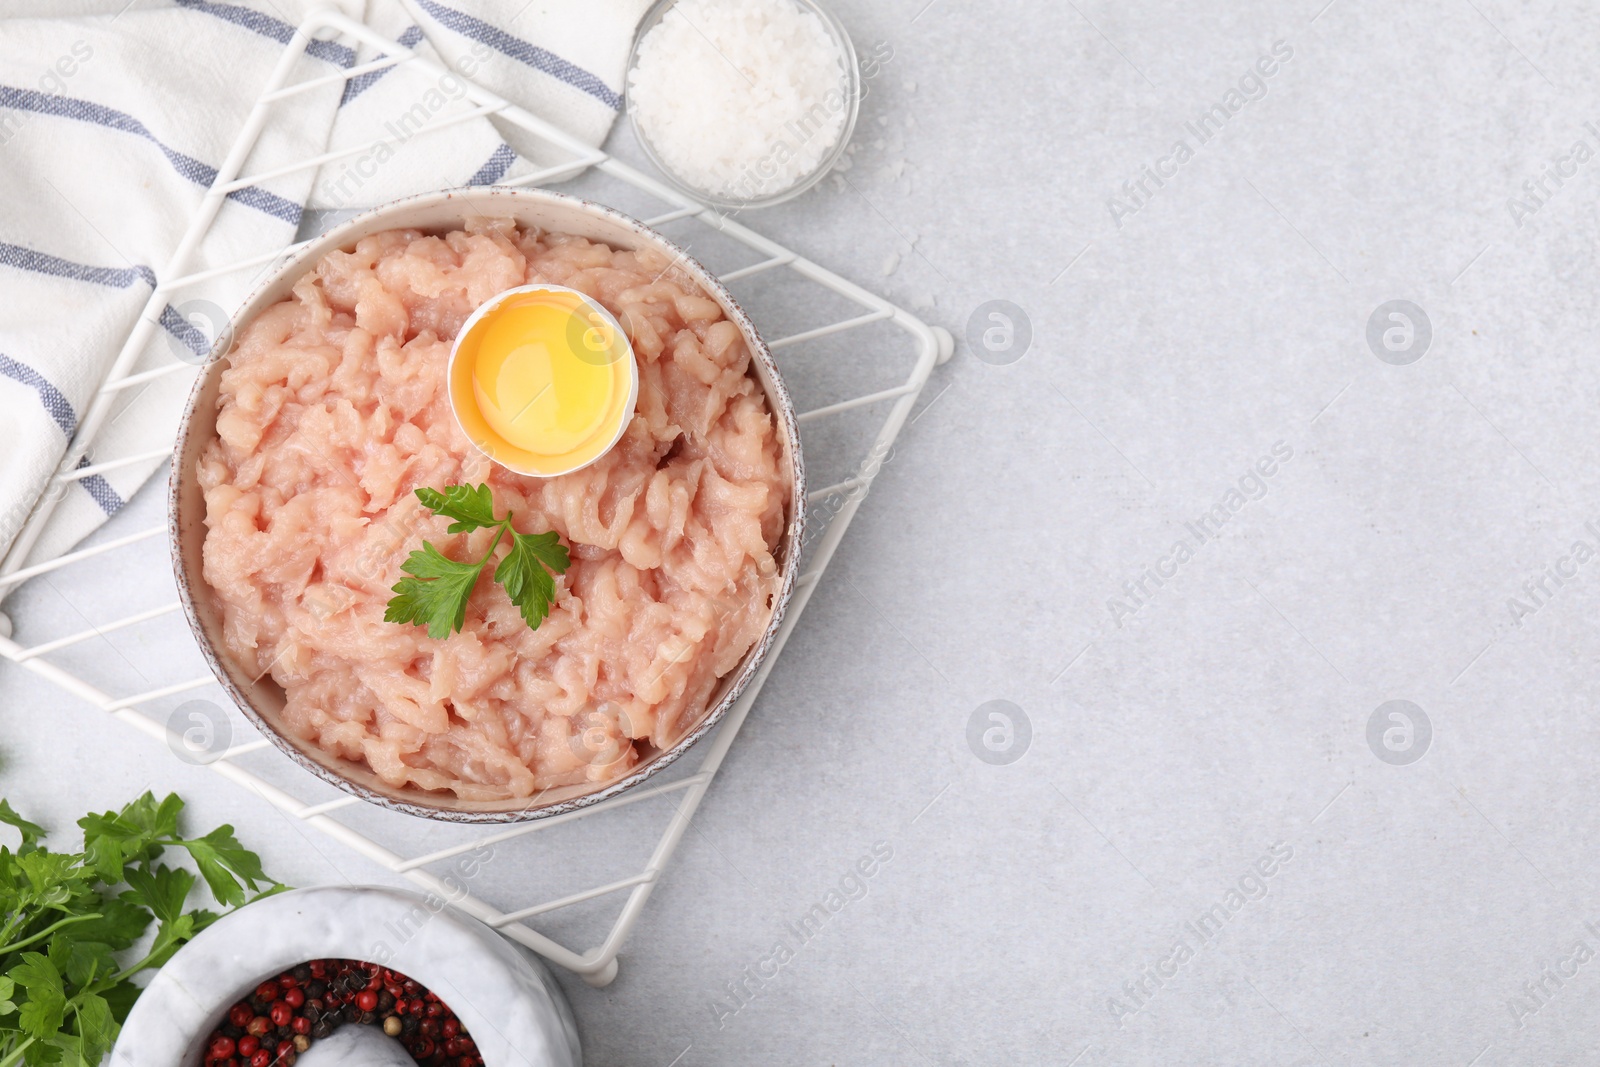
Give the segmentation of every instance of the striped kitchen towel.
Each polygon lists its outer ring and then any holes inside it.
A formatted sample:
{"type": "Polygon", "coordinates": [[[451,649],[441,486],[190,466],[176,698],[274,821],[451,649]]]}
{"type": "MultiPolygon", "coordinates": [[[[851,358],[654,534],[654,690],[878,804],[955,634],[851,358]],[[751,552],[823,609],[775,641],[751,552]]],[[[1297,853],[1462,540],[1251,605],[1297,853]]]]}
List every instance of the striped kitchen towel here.
{"type": "Polygon", "coordinates": [[[231,192],[185,275],[271,252],[294,241],[308,209],[355,209],[430,189],[504,181],[560,159],[526,132],[471,113],[462,75],[523,106],[590,145],[602,142],[620,110],[624,68],[635,25],[648,0],[83,0],[8,0],[0,28],[0,420],[0,556],[7,571],[63,553],[120,507],[162,464],[195,371],[216,335],[265,266],[173,291],[153,317],[156,327],[106,414],[91,448],[64,480],[55,477],[104,380],[287,43],[312,6],[333,7],[390,40],[444,64],[452,73],[432,78],[404,64],[340,79],[334,76],[386,53],[343,39],[313,40],[291,78],[325,82],[279,104],[242,173],[267,176],[231,192]],[[318,170],[274,174],[296,161],[348,150],[318,170]],[[47,509],[49,521],[28,523],[30,514],[47,509]]]}

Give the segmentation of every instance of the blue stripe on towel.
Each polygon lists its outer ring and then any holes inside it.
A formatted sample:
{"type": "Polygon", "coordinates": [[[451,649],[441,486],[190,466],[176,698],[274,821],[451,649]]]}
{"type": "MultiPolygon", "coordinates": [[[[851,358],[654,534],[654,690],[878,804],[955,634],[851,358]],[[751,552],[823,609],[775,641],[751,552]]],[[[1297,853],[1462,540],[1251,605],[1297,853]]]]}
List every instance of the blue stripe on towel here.
{"type": "Polygon", "coordinates": [[[208,356],[213,345],[201,331],[181,316],[169,303],[163,309],[159,318],[160,324],[174,337],[201,358],[208,356]]]}
{"type": "Polygon", "coordinates": [[[67,438],[71,438],[77,427],[77,417],[65,395],[41,374],[31,367],[0,353],[0,374],[36,390],[43,406],[67,438]]]}
{"type": "Polygon", "coordinates": [[[562,81],[598,99],[614,110],[621,111],[622,98],[597,76],[551,52],[513,36],[501,29],[465,13],[431,0],[417,0],[420,7],[445,27],[461,35],[481,42],[513,58],[562,81]]]}
{"type": "MultiPolygon", "coordinates": [[[[358,75],[346,81],[344,91],[339,106],[343,107],[396,68],[388,67],[358,75]]],[[[397,43],[408,49],[414,48],[423,39],[423,32],[419,26],[412,25],[397,38],[397,43]]],[[[378,55],[375,59],[387,58],[387,53],[378,55]]]]}
{"type": "MultiPolygon", "coordinates": [[[[0,375],[14,380],[37,391],[42,404],[68,440],[72,438],[77,426],[77,417],[64,394],[32,367],[0,354],[0,375]]],[[[101,475],[91,475],[78,481],[108,516],[121,509],[126,503],[101,475]]],[[[78,470],[91,464],[86,454],[77,465],[78,470]]]]}
{"type": "MultiPolygon", "coordinates": [[[[160,150],[179,174],[198,185],[209,187],[218,176],[216,168],[168,147],[160,141],[137,119],[123,112],[88,101],[26,89],[0,85],[0,106],[78,120],[125,132],[148,140],[160,150]]],[[[301,206],[280,196],[252,186],[236,190],[228,194],[230,198],[297,226],[302,212],[301,206]]]]}
{"type": "MultiPolygon", "coordinates": [[[[82,264],[23,247],[0,242],[0,263],[28,271],[117,288],[129,288],[135,281],[143,280],[153,288],[157,285],[156,276],[149,266],[140,265],[119,269],[82,264]]],[[[199,330],[177,313],[171,305],[166,304],[159,317],[160,324],[184,345],[202,358],[210,354],[212,345],[199,330]]]]}
{"type": "Polygon", "coordinates": [[[141,265],[120,269],[80,264],[23,247],[0,242],[0,263],[20,269],[118,288],[126,288],[141,279],[154,288],[156,284],[156,276],[150,267],[141,265]]]}
{"type": "MultiPolygon", "coordinates": [[[[95,474],[77,480],[108,516],[113,515],[124,506],[125,502],[101,475],[95,474]]],[[[81,469],[90,465],[89,457],[85,455],[80,460],[76,469],[81,469]]]]}
{"type": "MultiPolygon", "coordinates": [[[[175,0],[178,6],[213,16],[235,24],[287,46],[294,34],[296,28],[288,23],[246,7],[203,0],[175,0]]],[[[305,50],[307,54],[345,68],[354,65],[356,56],[353,49],[334,41],[311,40],[305,50]]]]}
{"type": "Polygon", "coordinates": [[[467,186],[482,186],[493,185],[501,179],[516,159],[516,152],[507,144],[502,143],[482,166],[467,182],[467,186]]]}

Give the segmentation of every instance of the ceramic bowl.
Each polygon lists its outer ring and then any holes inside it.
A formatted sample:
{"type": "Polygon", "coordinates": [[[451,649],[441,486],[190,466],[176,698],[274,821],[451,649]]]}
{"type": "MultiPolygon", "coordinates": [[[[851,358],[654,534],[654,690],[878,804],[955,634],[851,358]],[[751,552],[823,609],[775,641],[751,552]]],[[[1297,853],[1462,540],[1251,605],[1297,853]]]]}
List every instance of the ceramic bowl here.
{"type": "Polygon", "coordinates": [[[662,771],[718,724],[753,678],[774,641],[798,575],[805,510],[805,477],[796,412],[770,351],[749,318],[715,276],[660,235],[633,219],[605,206],[546,191],[488,188],[444,191],[403,199],[359,216],[315,240],[265,280],[239,310],[224,338],[231,338],[262,311],[287,296],[295,282],[325,253],[351,249],[361,238],[387,229],[410,228],[439,233],[461,228],[469,216],[509,217],[522,225],[575,234],[622,249],[653,248],[689,273],[740,329],[752,355],[751,365],[773,412],[790,483],[787,525],[776,552],[781,580],[769,624],[738,666],[724,677],[701,716],[672,746],[648,754],[628,775],[608,783],[576,785],[548,791],[532,800],[466,801],[449,794],[390,786],[365,767],[330,755],[279,728],[286,695],[268,674],[257,680],[232,659],[223,640],[221,607],[203,576],[202,547],[206,531],[204,498],[196,476],[198,458],[215,436],[220,379],[227,362],[224,340],[198,376],[181,421],[174,454],[169,492],[169,531],[174,571],[182,604],[201,650],[225,691],[266,738],[311,773],[369,802],[417,816],[455,822],[518,822],[569,812],[629,791],[662,771]]]}
{"type": "MultiPolygon", "coordinates": [[[[344,886],[296,890],[259,900],[222,918],[186,944],[153,976],[130,1012],[107,1063],[111,1067],[199,1067],[205,1040],[235,1005],[261,982],[317,958],[354,959],[393,969],[422,984],[449,1005],[474,1040],[487,1067],[580,1067],[582,1060],[578,1033],[567,1001],[543,963],[484,924],[449,907],[444,900],[385,888],[344,886]]],[[[382,1046],[373,1028],[350,1025],[314,1043],[304,1055],[305,1064],[354,1063],[350,1039],[363,1035],[382,1046]]],[[[392,1040],[390,1057],[366,1055],[367,1063],[412,1062],[392,1040]]]]}

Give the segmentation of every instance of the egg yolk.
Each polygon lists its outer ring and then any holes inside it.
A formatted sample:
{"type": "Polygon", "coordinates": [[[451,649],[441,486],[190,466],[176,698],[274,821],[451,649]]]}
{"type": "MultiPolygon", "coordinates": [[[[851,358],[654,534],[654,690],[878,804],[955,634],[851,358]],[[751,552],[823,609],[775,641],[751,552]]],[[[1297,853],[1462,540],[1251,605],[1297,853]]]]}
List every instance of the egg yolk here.
{"type": "Polygon", "coordinates": [[[461,424],[477,446],[496,461],[524,474],[552,474],[582,466],[611,447],[634,402],[632,351],[613,323],[575,292],[555,290],[510,295],[479,318],[458,344],[450,380],[451,401],[461,424]]]}

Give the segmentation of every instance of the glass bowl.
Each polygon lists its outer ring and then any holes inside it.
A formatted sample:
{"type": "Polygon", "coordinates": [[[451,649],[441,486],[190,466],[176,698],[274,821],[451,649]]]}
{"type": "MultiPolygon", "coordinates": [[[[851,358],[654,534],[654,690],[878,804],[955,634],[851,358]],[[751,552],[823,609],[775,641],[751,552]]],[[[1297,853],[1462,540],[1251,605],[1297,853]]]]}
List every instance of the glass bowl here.
{"type": "Polygon", "coordinates": [[[847,30],[833,14],[813,0],[794,0],[798,5],[820,17],[840,50],[845,63],[845,120],[838,139],[814,170],[784,189],[765,195],[743,198],[714,194],[691,184],[675,173],[654,148],[641,126],[627,86],[637,62],[640,44],[679,0],[657,0],[642,18],[631,49],[624,78],[625,99],[630,122],[636,139],[649,160],[676,190],[697,201],[728,210],[738,210],[771,206],[793,199],[816,185],[830,172],[848,147],[858,118],[861,99],[861,76],[856,53],[847,30]]]}

